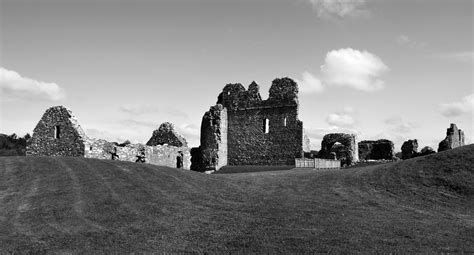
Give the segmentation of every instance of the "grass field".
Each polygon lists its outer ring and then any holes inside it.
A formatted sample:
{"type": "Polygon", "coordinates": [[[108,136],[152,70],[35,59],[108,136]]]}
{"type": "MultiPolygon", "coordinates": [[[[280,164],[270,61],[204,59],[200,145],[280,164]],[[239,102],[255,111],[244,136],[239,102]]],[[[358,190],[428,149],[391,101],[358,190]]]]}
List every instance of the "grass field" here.
{"type": "Polygon", "coordinates": [[[436,154],[388,164],[337,170],[289,170],[209,175],[163,167],[125,162],[79,158],[9,157],[0,158],[0,252],[138,252],[143,251],[217,253],[227,252],[304,253],[378,253],[382,252],[411,253],[449,253],[474,252],[474,144],[436,154]]]}

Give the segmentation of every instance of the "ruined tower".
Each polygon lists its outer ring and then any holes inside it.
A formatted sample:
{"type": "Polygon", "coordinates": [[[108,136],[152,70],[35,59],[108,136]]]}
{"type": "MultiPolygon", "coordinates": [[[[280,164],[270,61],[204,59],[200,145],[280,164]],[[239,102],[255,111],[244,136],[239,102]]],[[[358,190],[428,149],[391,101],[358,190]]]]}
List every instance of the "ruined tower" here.
{"type": "Polygon", "coordinates": [[[262,100],[259,91],[259,86],[253,81],[246,90],[241,84],[227,84],[218,97],[217,105],[204,114],[201,129],[201,147],[192,149],[194,170],[212,169],[216,170],[225,165],[289,165],[294,164],[294,158],[303,157],[303,124],[298,118],[298,86],[291,78],[282,78],[273,80],[268,100],[262,100]]]}
{"type": "Polygon", "coordinates": [[[462,146],[466,145],[465,144],[464,132],[460,129],[457,128],[456,124],[452,123],[451,123],[449,128],[447,130],[445,139],[439,143],[438,152],[439,152],[451,149],[462,146]]]}

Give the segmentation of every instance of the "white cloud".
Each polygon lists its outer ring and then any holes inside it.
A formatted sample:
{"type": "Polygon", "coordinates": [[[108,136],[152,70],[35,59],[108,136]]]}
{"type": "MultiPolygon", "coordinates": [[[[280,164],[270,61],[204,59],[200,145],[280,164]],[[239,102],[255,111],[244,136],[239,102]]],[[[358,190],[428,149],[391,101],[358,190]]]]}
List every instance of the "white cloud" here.
{"type": "Polygon", "coordinates": [[[64,89],[60,87],[55,83],[51,83],[39,81],[30,78],[22,77],[19,73],[0,67],[0,89],[5,93],[1,96],[6,96],[10,98],[35,99],[39,99],[57,101],[65,98],[65,94],[64,89]]]}
{"type": "Polygon", "coordinates": [[[309,0],[313,7],[317,12],[318,16],[322,18],[329,18],[334,16],[339,18],[350,17],[369,16],[369,11],[365,9],[366,0],[309,0]]]}
{"type": "Polygon", "coordinates": [[[457,102],[445,103],[440,104],[440,113],[446,117],[454,117],[462,115],[468,113],[473,113],[474,105],[474,94],[470,94],[462,98],[461,101],[457,102]]]}
{"type": "Polygon", "coordinates": [[[474,60],[474,51],[463,51],[461,52],[442,53],[433,55],[433,57],[443,59],[460,62],[471,62],[471,64],[474,60]]]}
{"type": "Polygon", "coordinates": [[[321,67],[321,72],[323,83],[327,85],[343,86],[362,91],[373,91],[382,89],[384,86],[384,81],[379,78],[384,72],[388,71],[388,68],[378,56],[366,51],[360,51],[349,48],[344,48],[346,49],[333,50],[327,53],[324,64],[321,67]]]}
{"type": "Polygon", "coordinates": [[[405,35],[399,35],[397,38],[397,43],[401,45],[404,45],[415,48],[422,48],[426,47],[427,43],[425,42],[419,42],[412,39],[405,35]]]}
{"type": "Polygon", "coordinates": [[[142,104],[125,104],[119,106],[119,111],[129,114],[133,115],[160,114],[164,114],[170,116],[177,117],[188,118],[188,115],[184,112],[178,109],[171,107],[160,107],[156,105],[142,104]]]}
{"type": "Polygon", "coordinates": [[[327,118],[326,117],[326,121],[329,125],[337,127],[343,127],[348,128],[353,127],[356,121],[352,115],[350,115],[354,113],[354,109],[351,107],[345,107],[343,111],[335,113],[329,114],[327,118]]]}
{"type": "Polygon", "coordinates": [[[367,51],[361,51],[348,48],[329,51],[326,55],[324,64],[320,68],[320,74],[316,76],[308,72],[303,72],[303,80],[296,80],[299,85],[300,91],[304,94],[316,93],[321,92],[327,87],[332,86],[348,87],[354,89],[367,92],[379,90],[384,88],[384,82],[380,77],[389,69],[379,57],[367,51]]]}
{"type": "Polygon", "coordinates": [[[322,138],[327,134],[334,133],[338,133],[355,134],[356,136],[360,136],[361,134],[360,132],[354,129],[341,127],[333,126],[329,126],[331,127],[321,128],[316,128],[306,127],[305,130],[306,133],[310,139],[311,143],[311,149],[317,149],[319,150],[321,146],[322,138]]]}
{"type": "Polygon", "coordinates": [[[417,126],[415,123],[411,122],[404,121],[401,116],[395,116],[384,120],[385,124],[389,125],[390,126],[392,131],[396,133],[400,133],[405,134],[411,132],[417,126]]]}
{"type": "Polygon", "coordinates": [[[302,75],[302,80],[296,80],[299,86],[299,90],[302,94],[306,94],[317,93],[322,92],[324,89],[323,85],[320,79],[314,76],[310,73],[305,71],[302,75]]]}

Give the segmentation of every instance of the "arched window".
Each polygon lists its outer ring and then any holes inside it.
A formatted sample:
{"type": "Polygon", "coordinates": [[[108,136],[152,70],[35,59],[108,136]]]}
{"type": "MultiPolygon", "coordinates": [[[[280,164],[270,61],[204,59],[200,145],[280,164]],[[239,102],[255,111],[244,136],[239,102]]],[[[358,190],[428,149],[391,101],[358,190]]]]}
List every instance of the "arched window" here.
{"type": "Polygon", "coordinates": [[[268,120],[267,118],[263,120],[263,131],[265,134],[269,133],[269,118],[268,120]]]}
{"type": "Polygon", "coordinates": [[[54,138],[56,139],[60,139],[60,126],[55,126],[54,129],[54,138]]]}
{"type": "Polygon", "coordinates": [[[283,126],[286,127],[287,125],[287,119],[288,118],[284,117],[283,122],[283,126]]]}

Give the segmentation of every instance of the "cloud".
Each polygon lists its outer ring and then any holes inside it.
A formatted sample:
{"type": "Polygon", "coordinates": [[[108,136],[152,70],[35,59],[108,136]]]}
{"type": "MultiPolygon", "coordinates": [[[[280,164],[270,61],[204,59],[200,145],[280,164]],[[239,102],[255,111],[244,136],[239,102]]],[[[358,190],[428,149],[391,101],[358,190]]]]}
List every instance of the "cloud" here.
{"type": "Polygon", "coordinates": [[[302,75],[302,80],[296,80],[299,86],[299,91],[303,94],[309,94],[322,92],[324,89],[323,85],[320,79],[314,76],[310,73],[305,71],[302,75]]]}
{"type": "Polygon", "coordinates": [[[46,100],[57,101],[61,100],[65,98],[65,94],[64,89],[60,87],[55,83],[51,83],[39,81],[30,78],[22,77],[19,73],[0,67],[0,89],[6,94],[2,95],[10,98],[33,99],[39,99],[46,100]]]}
{"type": "Polygon", "coordinates": [[[321,128],[317,128],[305,127],[305,132],[310,139],[311,143],[311,149],[316,149],[314,148],[320,149],[320,146],[323,138],[326,134],[335,133],[340,133],[355,134],[356,136],[360,136],[361,134],[360,132],[354,129],[350,128],[340,127],[335,126],[331,126],[329,127],[321,128]]]}
{"type": "Polygon", "coordinates": [[[417,126],[415,123],[411,122],[407,122],[403,120],[400,116],[395,116],[384,120],[384,123],[390,126],[392,131],[396,133],[401,133],[403,134],[411,132],[417,126]]]}
{"type": "Polygon", "coordinates": [[[368,92],[379,90],[384,88],[384,82],[380,77],[389,69],[379,57],[367,51],[361,51],[347,48],[329,51],[326,55],[324,64],[320,68],[320,74],[316,76],[308,72],[303,72],[303,80],[296,80],[299,85],[300,91],[304,94],[316,93],[321,92],[326,88],[332,86],[346,87],[361,91],[368,92]]]}
{"type": "Polygon", "coordinates": [[[439,109],[440,107],[440,112],[443,116],[448,117],[454,117],[462,115],[468,113],[473,113],[474,105],[474,93],[473,93],[462,98],[461,101],[457,102],[445,103],[440,104],[439,109]]]}
{"type": "Polygon", "coordinates": [[[162,113],[168,115],[170,115],[176,117],[188,118],[188,115],[184,112],[172,107],[166,107],[162,108],[156,105],[140,104],[125,104],[120,106],[119,107],[119,111],[129,114],[134,115],[138,115],[155,114],[162,113]]]}
{"type": "Polygon", "coordinates": [[[401,45],[404,45],[415,48],[423,48],[427,46],[427,43],[425,42],[419,42],[412,39],[405,35],[399,35],[396,40],[397,40],[397,43],[401,45]]]}
{"type": "Polygon", "coordinates": [[[471,62],[471,64],[474,60],[474,51],[461,51],[463,52],[458,52],[444,53],[436,54],[431,57],[442,59],[453,61],[462,62],[471,62]]]}
{"type": "Polygon", "coordinates": [[[365,8],[366,0],[308,0],[313,6],[317,13],[318,17],[323,18],[327,18],[336,17],[340,18],[349,17],[365,17],[370,15],[370,12],[365,8]]]}
{"type": "Polygon", "coordinates": [[[345,107],[343,111],[335,113],[329,114],[326,119],[326,121],[329,125],[337,127],[344,127],[349,128],[354,126],[355,122],[356,122],[354,118],[351,114],[354,113],[354,109],[351,107],[345,107]]]}
{"type": "Polygon", "coordinates": [[[384,81],[379,78],[384,72],[388,71],[388,68],[378,56],[366,51],[360,51],[349,48],[344,48],[346,49],[333,50],[327,53],[324,64],[321,67],[321,74],[323,83],[327,85],[347,87],[362,91],[374,91],[384,88],[384,81]]]}

